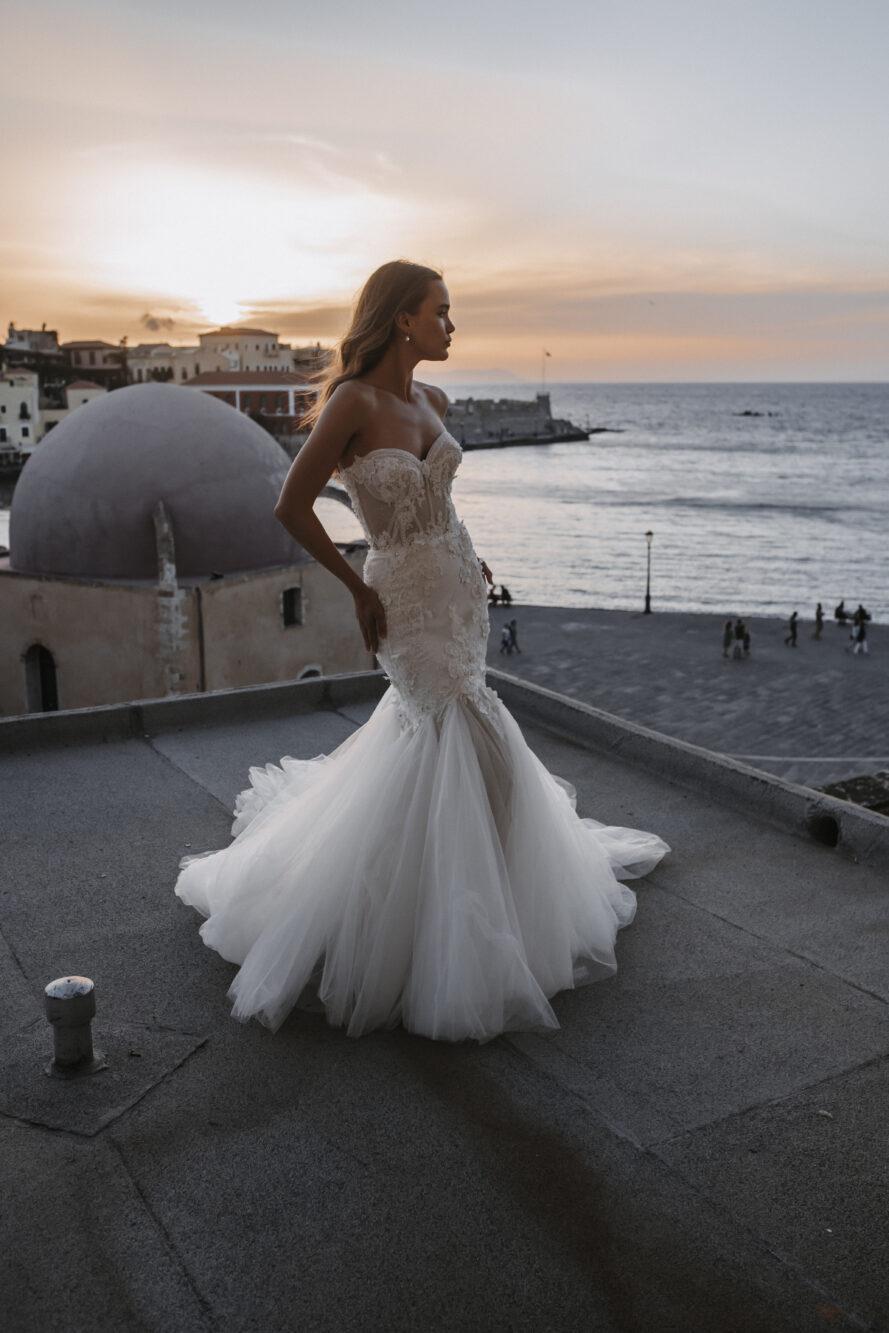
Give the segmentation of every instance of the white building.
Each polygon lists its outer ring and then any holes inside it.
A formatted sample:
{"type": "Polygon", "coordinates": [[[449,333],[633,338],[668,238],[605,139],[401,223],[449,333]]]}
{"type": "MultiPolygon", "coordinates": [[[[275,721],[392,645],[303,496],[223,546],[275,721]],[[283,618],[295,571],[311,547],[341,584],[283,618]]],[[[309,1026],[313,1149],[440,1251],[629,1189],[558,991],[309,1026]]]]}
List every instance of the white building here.
{"type": "Polygon", "coordinates": [[[7,352],[57,357],[60,352],[56,330],[47,330],[45,322],[40,330],[16,330],[14,323],[10,322],[4,347],[7,352]]]}
{"type": "Polygon", "coordinates": [[[42,408],[40,416],[40,428],[38,438],[42,437],[73,411],[91,402],[95,399],[107,395],[108,390],[92,381],[79,380],[67,385],[65,390],[66,408],[42,408]]]}
{"type": "Polygon", "coordinates": [[[39,382],[37,372],[19,368],[4,370],[0,376],[0,450],[28,453],[38,441],[40,433],[39,382]]]}
{"type": "Polygon", "coordinates": [[[293,349],[287,344],[281,344],[277,333],[255,328],[225,327],[199,335],[201,351],[238,359],[229,368],[243,372],[254,371],[291,371],[293,367],[293,349]]]}
{"type": "Polygon", "coordinates": [[[128,370],[131,383],[148,382],[158,378],[157,372],[163,372],[163,377],[174,383],[187,383],[197,375],[210,372],[237,370],[237,357],[216,353],[211,349],[192,346],[172,346],[167,343],[141,344],[131,349],[128,354],[128,370]]]}

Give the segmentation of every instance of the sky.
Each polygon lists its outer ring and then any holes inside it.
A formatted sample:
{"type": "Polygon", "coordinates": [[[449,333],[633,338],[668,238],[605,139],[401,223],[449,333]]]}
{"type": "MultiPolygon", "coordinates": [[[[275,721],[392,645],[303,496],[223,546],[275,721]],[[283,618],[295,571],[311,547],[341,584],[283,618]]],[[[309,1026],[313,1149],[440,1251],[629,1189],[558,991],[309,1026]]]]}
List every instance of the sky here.
{"type": "Polygon", "coordinates": [[[884,0],[733,0],[553,0],[545,6],[520,0],[378,0],[304,4],[301,0],[75,3],[70,0],[0,0],[4,52],[0,107],[3,207],[0,211],[0,327],[57,328],[60,338],[196,343],[197,333],[224,323],[259,324],[295,344],[340,338],[363,280],[382,262],[406,257],[444,271],[456,329],[446,374],[538,379],[545,346],[549,381],[884,380],[889,366],[889,7],[884,0]]]}

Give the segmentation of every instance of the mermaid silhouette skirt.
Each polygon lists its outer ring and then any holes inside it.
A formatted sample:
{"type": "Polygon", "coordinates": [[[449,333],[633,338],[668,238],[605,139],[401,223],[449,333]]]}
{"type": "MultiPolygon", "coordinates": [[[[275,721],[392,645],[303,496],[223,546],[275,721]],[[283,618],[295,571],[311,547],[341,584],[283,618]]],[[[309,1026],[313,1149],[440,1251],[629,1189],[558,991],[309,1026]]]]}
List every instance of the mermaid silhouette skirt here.
{"type": "Polygon", "coordinates": [[[635,917],[636,895],[623,881],[647,874],[670,849],[658,835],[578,817],[572,784],[549,773],[525,742],[517,722],[484,680],[488,624],[485,582],[468,534],[452,510],[449,489],[460,449],[445,433],[435,459],[394,458],[401,450],[377,451],[342,475],[372,543],[363,573],[386,607],[388,631],[377,653],[390,683],[369,719],[331,753],[308,759],[290,757],[249,770],[249,785],[236,798],[230,846],[182,858],[175,893],[205,918],[199,929],[203,942],[239,968],[228,990],[235,1020],[257,1019],[275,1032],[295,1005],[323,1006],[328,1020],[354,1036],[398,1024],[434,1039],[486,1041],[507,1030],[546,1031],[560,1026],[548,1000],[558,992],[614,974],[616,933],[635,917]],[[416,530],[389,541],[392,508],[420,519],[416,530]],[[380,497],[389,503],[389,526],[370,525],[366,513],[380,497]]]}

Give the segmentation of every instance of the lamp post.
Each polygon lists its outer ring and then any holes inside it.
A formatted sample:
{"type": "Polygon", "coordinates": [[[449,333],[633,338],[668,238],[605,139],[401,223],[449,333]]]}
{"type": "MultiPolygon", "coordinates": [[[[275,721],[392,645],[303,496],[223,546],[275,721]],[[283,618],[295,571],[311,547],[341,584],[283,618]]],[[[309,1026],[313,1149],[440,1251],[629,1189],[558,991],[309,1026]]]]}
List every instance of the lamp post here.
{"type": "Polygon", "coordinates": [[[645,534],[647,545],[647,573],[644,614],[651,614],[650,586],[651,558],[651,548],[653,536],[653,532],[649,529],[645,534]]]}

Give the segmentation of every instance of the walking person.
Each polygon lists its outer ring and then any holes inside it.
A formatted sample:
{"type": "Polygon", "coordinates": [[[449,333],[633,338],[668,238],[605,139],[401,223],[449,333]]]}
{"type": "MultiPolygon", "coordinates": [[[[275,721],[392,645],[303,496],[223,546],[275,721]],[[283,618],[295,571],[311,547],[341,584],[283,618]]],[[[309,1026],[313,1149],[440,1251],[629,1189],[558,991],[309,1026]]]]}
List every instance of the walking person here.
{"type": "Polygon", "coordinates": [[[857,655],[860,652],[868,656],[867,630],[865,618],[860,618],[854,637],[853,655],[857,655]]]}
{"type": "Polygon", "coordinates": [[[723,628],[723,657],[728,659],[731,645],[734,637],[733,622],[729,619],[725,621],[723,628]]]}
{"type": "Polygon", "coordinates": [[[815,629],[811,637],[817,640],[821,638],[824,620],[824,615],[822,605],[819,600],[817,604],[815,612],[815,629]]]}
{"type": "Polygon", "coordinates": [[[789,620],[788,624],[789,632],[784,641],[784,645],[797,646],[797,624],[798,614],[795,609],[789,620]]]}
{"type": "Polygon", "coordinates": [[[615,973],[615,935],[635,917],[637,896],[621,881],[647,875],[671,848],[656,834],[579,817],[571,784],[548,773],[485,676],[490,626],[486,587],[494,580],[454,507],[452,486],[464,453],[443,422],[450,404],[443,389],[412,380],[418,361],[446,362],[453,331],[449,291],[439,271],[399,259],[382,265],[368,278],[307,415],[312,430],[287,473],[273,513],[293,538],[349,590],[366,652],[378,656],[388,683],[370,717],[329,754],[249,768],[250,786],[236,796],[231,845],[182,858],[174,893],[202,915],[201,938],[238,969],[227,991],[236,1021],[254,1017],[275,1032],[308,987],[307,1002],[322,1001],[328,1022],[354,1036],[397,1025],[439,1041],[488,1040],[507,1030],[559,1029],[550,996],[615,973]],[[315,501],[336,471],[367,537],[368,551],[360,574],[346,561],[314,512],[315,501]]]}
{"type": "Polygon", "coordinates": [[[512,649],[520,653],[522,651],[519,646],[517,640],[517,620],[514,618],[508,622],[510,632],[512,649]]]}
{"type": "Polygon", "coordinates": [[[509,623],[505,623],[502,627],[501,632],[500,653],[503,654],[504,652],[511,656],[513,650],[512,643],[512,633],[509,623]]]}

